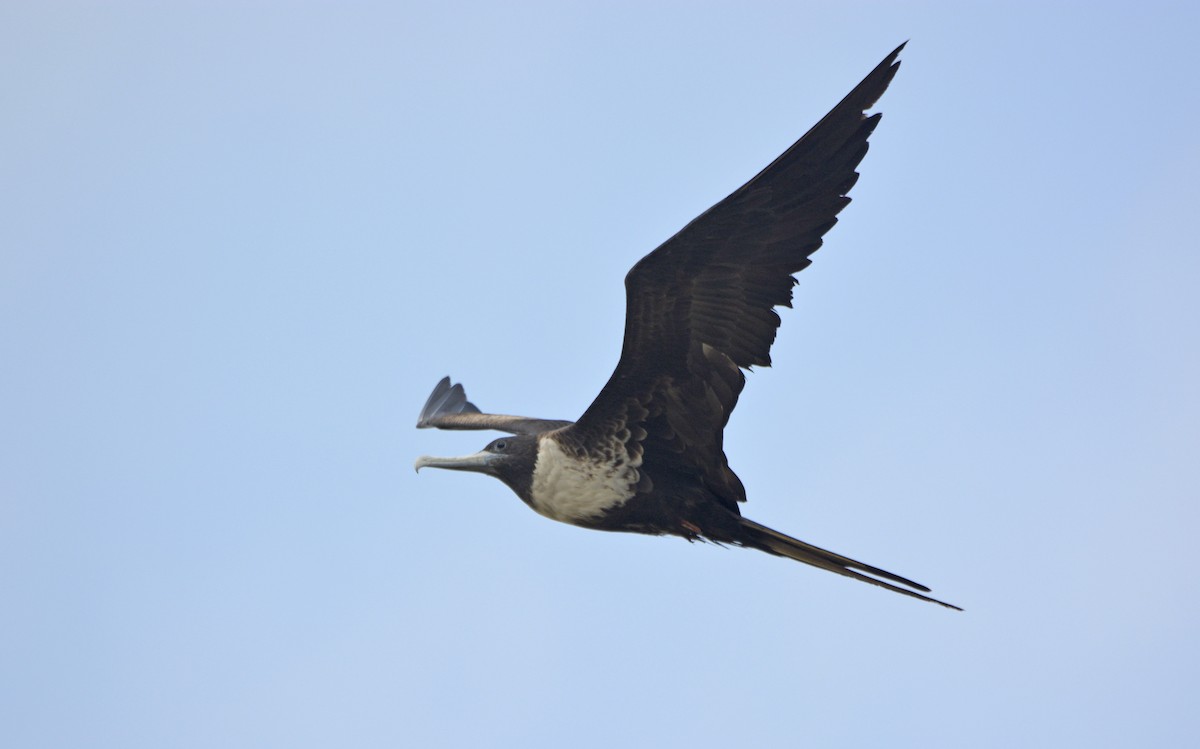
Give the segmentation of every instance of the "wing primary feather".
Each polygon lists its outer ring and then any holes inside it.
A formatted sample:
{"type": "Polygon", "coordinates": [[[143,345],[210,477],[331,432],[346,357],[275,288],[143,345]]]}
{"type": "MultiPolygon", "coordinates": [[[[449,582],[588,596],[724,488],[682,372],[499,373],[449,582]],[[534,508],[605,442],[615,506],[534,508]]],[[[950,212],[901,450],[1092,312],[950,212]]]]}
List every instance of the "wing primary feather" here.
{"type": "Polygon", "coordinates": [[[435,387],[419,416],[417,427],[456,430],[491,430],[508,432],[514,434],[534,434],[570,426],[570,421],[542,419],[508,415],[483,413],[477,406],[469,401],[461,384],[451,384],[450,377],[444,377],[435,387]]]}

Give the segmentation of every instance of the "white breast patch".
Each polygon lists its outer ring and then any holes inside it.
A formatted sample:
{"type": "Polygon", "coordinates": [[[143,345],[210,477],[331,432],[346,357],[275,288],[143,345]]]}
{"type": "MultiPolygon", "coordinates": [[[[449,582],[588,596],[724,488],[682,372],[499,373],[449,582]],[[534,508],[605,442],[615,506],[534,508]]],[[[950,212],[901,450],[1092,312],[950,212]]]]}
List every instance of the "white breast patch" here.
{"type": "Polygon", "coordinates": [[[641,456],[631,460],[622,443],[615,441],[609,454],[614,457],[599,462],[577,457],[565,451],[556,440],[549,438],[539,440],[538,452],[533,474],[531,495],[534,509],[547,517],[569,523],[598,518],[607,509],[621,505],[633,496],[639,479],[638,467],[641,463],[641,456]]]}

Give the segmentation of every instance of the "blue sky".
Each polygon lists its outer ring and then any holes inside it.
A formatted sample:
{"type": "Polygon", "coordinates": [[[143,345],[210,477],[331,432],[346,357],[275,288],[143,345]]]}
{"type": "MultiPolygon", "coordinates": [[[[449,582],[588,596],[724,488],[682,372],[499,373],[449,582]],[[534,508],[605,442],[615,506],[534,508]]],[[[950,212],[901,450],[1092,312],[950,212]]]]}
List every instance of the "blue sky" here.
{"type": "Polygon", "coordinates": [[[5,3],[0,17],[0,602],[0,744],[16,747],[797,745],[947,747],[1179,745],[1199,732],[1199,563],[1200,343],[1196,11],[1194,4],[615,3],[539,4],[5,3]],[[418,432],[411,426],[431,387],[450,373],[485,410],[574,419],[606,380],[621,348],[624,274],[636,260],[773,159],[902,40],[911,39],[849,207],[799,284],[767,369],[754,372],[726,434],[727,454],[749,490],[748,517],[917,580],[967,610],[961,615],[759,553],[574,529],[534,515],[498,481],[410,468],[416,455],[474,452],[491,435],[418,432]]]}

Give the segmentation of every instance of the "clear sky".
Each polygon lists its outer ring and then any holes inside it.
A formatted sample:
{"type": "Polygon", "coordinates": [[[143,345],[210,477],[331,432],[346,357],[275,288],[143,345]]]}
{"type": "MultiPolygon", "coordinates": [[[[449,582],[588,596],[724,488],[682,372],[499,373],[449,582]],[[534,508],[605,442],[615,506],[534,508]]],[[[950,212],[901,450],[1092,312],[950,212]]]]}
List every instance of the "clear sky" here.
{"type": "Polygon", "coordinates": [[[0,10],[0,744],[6,747],[789,746],[939,747],[1180,746],[1200,735],[1200,477],[1200,97],[1196,3],[425,3],[5,3],[0,10]],[[563,419],[581,414],[616,363],[623,323],[623,275],[635,261],[773,159],[902,41],[911,38],[849,207],[799,284],[767,369],[754,372],[727,432],[727,454],[749,490],[748,517],[919,581],[967,610],[960,614],[756,552],[573,529],[533,514],[500,483],[480,476],[411,469],[416,455],[474,452],[493,435],[415,431],[415,416],[437,379],[449,373],[487,410],[563,419]]]}

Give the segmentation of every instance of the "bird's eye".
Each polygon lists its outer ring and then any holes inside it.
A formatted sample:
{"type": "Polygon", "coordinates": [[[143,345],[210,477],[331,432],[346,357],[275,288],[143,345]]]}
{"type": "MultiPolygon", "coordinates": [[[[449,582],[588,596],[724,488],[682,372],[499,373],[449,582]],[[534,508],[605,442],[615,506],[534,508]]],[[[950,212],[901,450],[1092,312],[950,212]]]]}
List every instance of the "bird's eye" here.
{"type": "Polygon", "coordinates": [[[507,445],[505,441],[498,441],[493,444],[493,448],[498,451],[502,451],[505,450],[507,445]]]}

